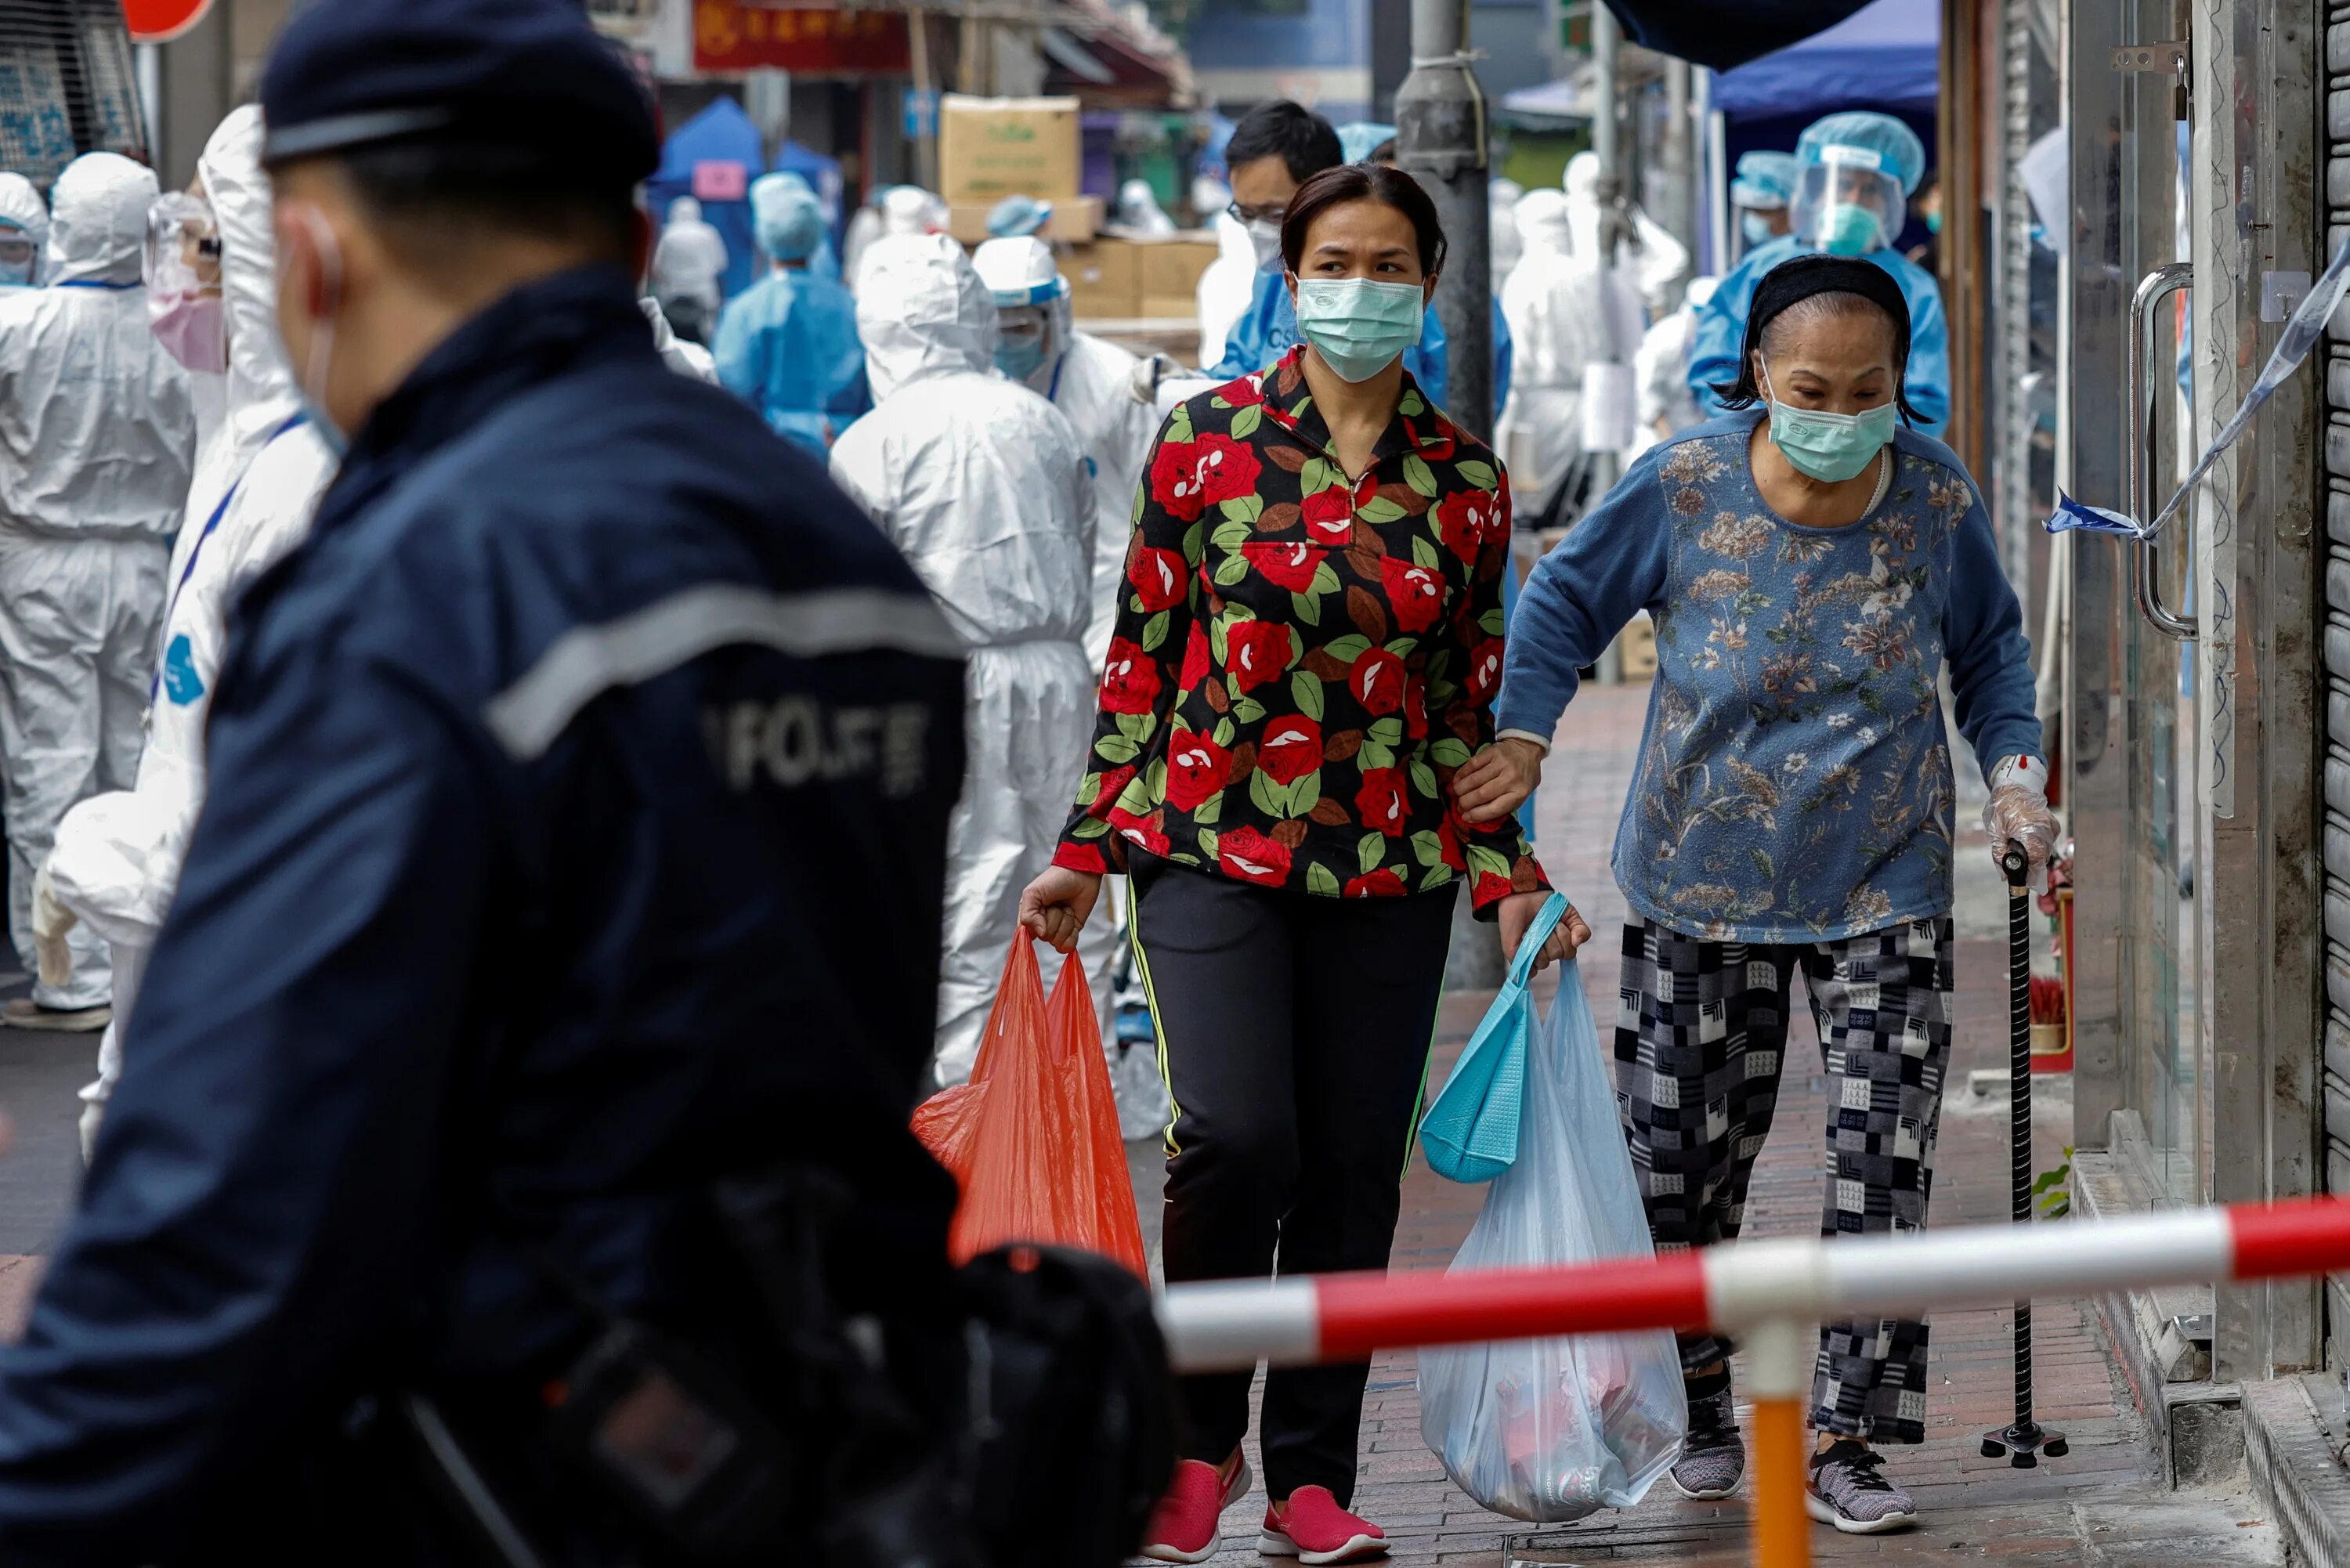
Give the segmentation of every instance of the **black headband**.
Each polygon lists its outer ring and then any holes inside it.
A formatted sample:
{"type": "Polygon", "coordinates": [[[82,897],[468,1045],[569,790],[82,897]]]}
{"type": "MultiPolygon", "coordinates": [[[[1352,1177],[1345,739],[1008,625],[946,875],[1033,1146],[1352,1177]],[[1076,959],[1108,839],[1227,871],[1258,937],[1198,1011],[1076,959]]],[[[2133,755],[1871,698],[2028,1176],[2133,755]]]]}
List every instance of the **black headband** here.
{"type": "Polygon", "coordinates": [[[1894,332],[1896,365],[1906,365],[1910,348],[1912,327],[1908,303],[1892,275],[1866,260],[1825,254],[1814,254],[1791,259],[1770,271],[1757,286],[1749,308],[1741,371],[1752,364],[1765,329],[1775,317],[1801,300],[1825,293],[1855,294],[1878,306],[1888,317],[1894,332]]]}

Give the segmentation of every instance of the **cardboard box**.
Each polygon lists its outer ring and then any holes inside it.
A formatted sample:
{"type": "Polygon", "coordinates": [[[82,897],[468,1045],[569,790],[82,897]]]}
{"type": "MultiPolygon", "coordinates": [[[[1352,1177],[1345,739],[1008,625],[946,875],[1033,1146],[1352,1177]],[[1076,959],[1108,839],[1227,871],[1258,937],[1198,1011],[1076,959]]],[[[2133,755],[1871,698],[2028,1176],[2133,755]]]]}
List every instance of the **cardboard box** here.
{"type": "Polygon", "coordinates": [[[941,193],[950,206],[990,206],[1007,195],[1021,194],[1057,202],[1080,193],[1081,146],[1078,102],[1075,98],[989,99],[951,94],[941,99],[938,135],[941,193]]]}
{"type": "Polygon", "coordinates": [[[1139,317],[1145,319],[1196,321],[1199,313],[1196,294],[1160,296],[1146,294],[1139,299],[1139,317]]]}
{"type": "MultiPolygon", "coordinates": [[[[1185,234],[1144,241],[1141,289],[1146,297],[1195,299],[1197,286],[1206,268],[1216,259],[1220,250],[1212,235],[1185,234]]],[[[1190,314],[1196,306],[1187,305],[1184,314],[1190,314]]]]}
{"type": "MultiPolygon", "coordinates": [[[[1100,197],[1087,195],[1071,198],[1053,198],[1053,214],[1039,236],[1051,241],[1074,243],[1090,241],[1099,233],[1105,206],[1100,197]]],[[[994,203],[950,207],[949,234],[960,243],[974,246],[990,238],[985,223],[994,203]]]]}
{"type": "Polygon", "coordinates": [[[1062,260],[1062,271],[1070,282],[1073,314],[1079,318],[1131,319],[1143,315],[1141,282],[1144,247],[1132,241],[1106,237],[1074,246],[1062,260]]]}
{"type": "Polygon", "coordinates": [[[1643,611],[1627,623],[1617,637],[1617,645],[1620,654],[1621,679],[1627,682],[1647,680],[1654,676],[1658,662],[1655,627],[1643,611]]]}

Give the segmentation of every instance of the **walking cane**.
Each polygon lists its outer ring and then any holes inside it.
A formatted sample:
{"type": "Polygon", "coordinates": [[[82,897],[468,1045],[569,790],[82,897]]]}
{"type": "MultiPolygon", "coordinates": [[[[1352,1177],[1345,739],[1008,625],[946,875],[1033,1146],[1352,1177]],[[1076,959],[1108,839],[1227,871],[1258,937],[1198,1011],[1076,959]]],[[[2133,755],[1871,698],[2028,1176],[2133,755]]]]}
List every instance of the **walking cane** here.
{"type": "MultiPolygon", "coordinates": [[[[2010,843],[2002,860],[2009,892],[2009,969],[2011,1031],[2011,1168],[2012,1223],[2022,1225],[2032,1221],[2033,1144],[2030,991],[2031,979],[2030,916],[2027,855],[2021,844],[2010,843]]],[[[2031,1303],[2028,1298],[2015,1302],[2013,1314],[2014,1422],[2009,1427],[1985,1434],[1981,1446],[1982,1457],[1995,1458],[2005,1452],[2015,1468],[2035,1468],[2040,1453],[2061,1459],[2069,1449],[2061,1433],[2041,1427],[2033,1417],[2031,1303]]]]}

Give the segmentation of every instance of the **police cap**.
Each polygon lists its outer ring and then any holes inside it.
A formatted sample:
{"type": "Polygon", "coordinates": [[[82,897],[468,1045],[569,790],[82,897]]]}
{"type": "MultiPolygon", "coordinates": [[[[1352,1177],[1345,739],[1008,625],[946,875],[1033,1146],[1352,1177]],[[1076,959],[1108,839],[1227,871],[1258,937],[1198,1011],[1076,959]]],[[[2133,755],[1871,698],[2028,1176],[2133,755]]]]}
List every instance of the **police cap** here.
{"type": "Polygon", "coordinates": [[[263,159],[271,165],[390,142],[445,142],[524,152],[553,174],[630,185],[652,174],[660,157],[655,111],[646,88],[616,47],[591,28],[579,0],[313,0],[286,25],[269,57],[259,92],[267,130],[263,159]]]}

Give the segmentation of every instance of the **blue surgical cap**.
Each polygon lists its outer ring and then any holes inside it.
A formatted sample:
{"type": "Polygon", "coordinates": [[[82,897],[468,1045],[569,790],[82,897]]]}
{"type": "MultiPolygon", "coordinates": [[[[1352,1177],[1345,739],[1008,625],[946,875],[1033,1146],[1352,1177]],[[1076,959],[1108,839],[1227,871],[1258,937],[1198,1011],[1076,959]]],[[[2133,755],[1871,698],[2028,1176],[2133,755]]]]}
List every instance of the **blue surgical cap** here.
{"type": "Polygon", "coordinates": [[[1773,151],[1751,151],[1741,156],[1736,166],[1736,178],[1731,188],[1731,202],[1738,207],[1752,209],[1783,208],[1792,200],[1798,164],[1794,154],[1773,151]]]}
{"type": "Polygon", "coordinates": [[[1905,195],[1914,194],[1925,173],[1925,150],[1918,136],[1902,121],[1880,112],[1854,110],[1826,115],[1804,131],[1799,140],[1796,158],[1805,167],[1823,163],[1825,151],[1831,147],[1856,147],[1876,153],[1886,171],[1899,180],[1905,195]]]}
{"type": "Polygon", "coordinates": [[[1344,161],[1350,163],[1361,162],[1383,144],[1395,139],[1397,132],[1394,125],[1371,122],[1351,122],[1336,128],[1344,161]]]}
{"type": "Polygon", "coordinates": [[[826,227],[821,205],[802,178],[787,172],[765,174],[752,184],[749,193],[753,207],[755,236],[760,249],[774,261],[799,261],[811,254],[823,241],[826,227]]]}
{"type": "Polygon", "coordinates": [[[1023,237],[1035,234],[1051,218],[1054,209],[1051,203],[1020,193],[1003,198],[990,212],[985,224],[992,238],[1023,237]]]}

